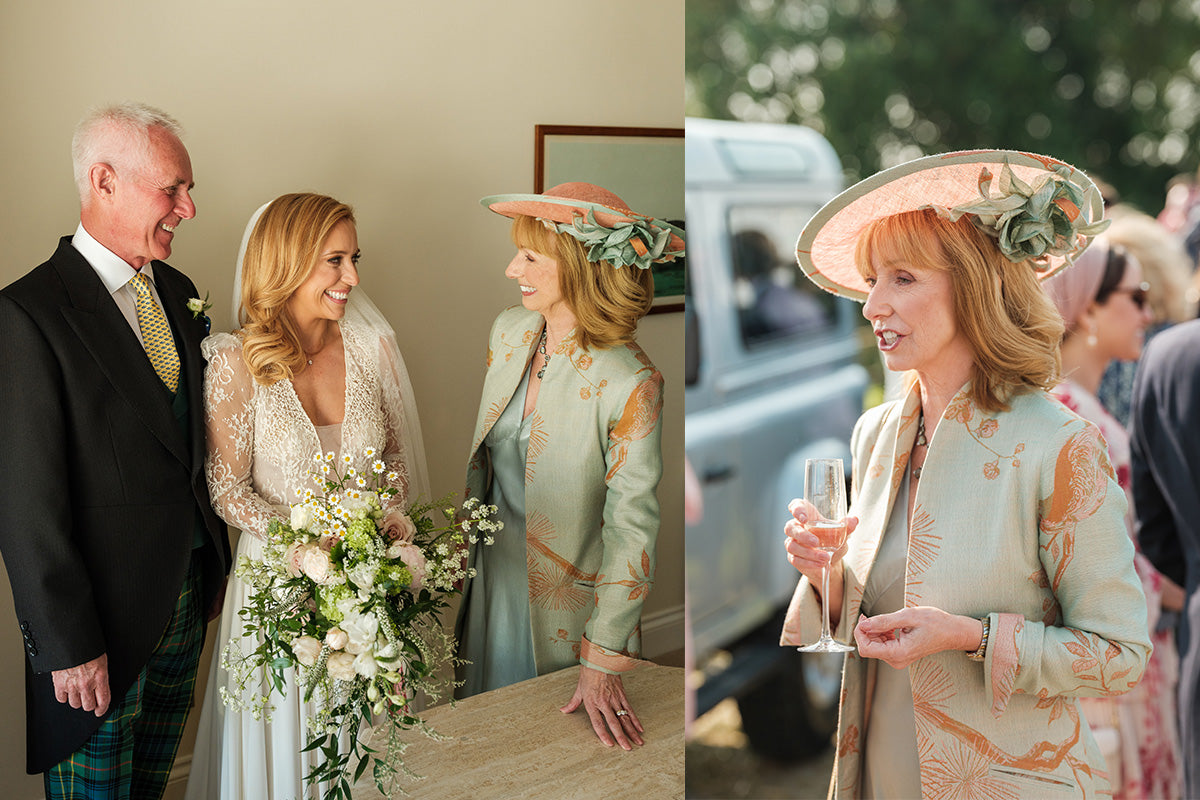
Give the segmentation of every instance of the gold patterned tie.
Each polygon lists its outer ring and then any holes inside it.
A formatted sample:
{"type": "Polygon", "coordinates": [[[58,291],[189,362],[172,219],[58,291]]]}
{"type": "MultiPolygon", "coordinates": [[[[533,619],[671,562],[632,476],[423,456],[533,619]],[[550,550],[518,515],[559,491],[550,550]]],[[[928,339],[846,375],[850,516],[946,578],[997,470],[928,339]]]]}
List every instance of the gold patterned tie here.
{"type": "Polygon", "coordinates": [[[162,381],[173,393],[177,390],[180,364],[172,333],[165,316],[150,291],[148,278],[140,272],[130,280],[137,294],[136,305],[137,320],[142,333],[143,345],[154,369],[162,381]]]}

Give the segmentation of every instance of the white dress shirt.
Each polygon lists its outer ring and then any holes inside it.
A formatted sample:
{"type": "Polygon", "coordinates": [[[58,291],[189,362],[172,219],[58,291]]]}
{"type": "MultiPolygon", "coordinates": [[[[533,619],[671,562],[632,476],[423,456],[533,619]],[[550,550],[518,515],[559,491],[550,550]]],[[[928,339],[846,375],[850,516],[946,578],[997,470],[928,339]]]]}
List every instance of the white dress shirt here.
{"type": "MultiPolygon", "coordinates": [[[[101,244],[88,233],[81,222],[72,238],[72,245],[93,268],[105,286],[141,344],[144,348],[141,329],[137,318],[136,305],[137,291],[129,282],[139,273],[126,262],[101,244]]],[[[161,309],[162,303],[156,289],[151,261],[139,271],[147,276],[152,296],[161,309]]]]}

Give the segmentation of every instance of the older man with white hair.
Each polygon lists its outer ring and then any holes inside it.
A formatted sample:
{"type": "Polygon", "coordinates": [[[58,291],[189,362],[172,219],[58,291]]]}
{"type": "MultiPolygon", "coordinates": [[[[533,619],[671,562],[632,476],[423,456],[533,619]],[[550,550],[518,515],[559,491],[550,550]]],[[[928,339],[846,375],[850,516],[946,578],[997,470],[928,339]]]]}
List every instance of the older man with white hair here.
{"type": "Polygon", "coordinates": [[[25,644],[29,773],[45,772],[46,798],[161,798],[191,703],[206,618],[217,608],[230,557],[225,527],[212,511],[205,480],[201,342],[208,319],[188,307],[198,291],[185,275],[166,264],[178,226],[195,215],[191,164],[177,121],[153,107],[131,103],[97,109],[80,121],[71,147],[81,202],[80,224],[48,260],[0,292],[0,475],[0,543],[25,644]]]}

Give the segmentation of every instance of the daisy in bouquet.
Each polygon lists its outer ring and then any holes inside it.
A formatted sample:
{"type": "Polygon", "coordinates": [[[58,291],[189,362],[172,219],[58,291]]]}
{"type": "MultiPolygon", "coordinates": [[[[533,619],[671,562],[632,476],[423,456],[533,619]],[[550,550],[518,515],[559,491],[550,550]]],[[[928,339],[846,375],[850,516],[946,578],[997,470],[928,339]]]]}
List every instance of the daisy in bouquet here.
{"type": "Polygon", "coordinates": [[[396,480],[371,448],[364,453],[367,470],[355,470],[351,456],[318,455],[314,477],[320,491],[306,490],[303,501],[292,506],[289,522],[272,521],[262,561],[241,558],[236,571],[251,587],[251,601],[242,609],[244,637],[258,644],[252,651],[235,641],[225,651],[222,662],[238,691],[220,690],[226,706],[259,715],[271,713],[270,689],[285,693],[286,669],[296,669],[296,684],[317,711],[308,721],[310,741],[305,749],[322,755],[305,779],[309,787],[326,784],[325,799],[350,798],[351,785],[373,764],[373,777],[380,791],[390,796],[404,770],[402,732],[414,728],[436,737],[409,705],[417,690],[436,701],[444,686],[437,676],[441,666],[454,663],[454,644],[441,625],[440,614],[468,574],[463,555],[469,542],[489,542],[503,524],[493,519],[497,509],[468,497],[459,509],[451,504],[452,494],[434,502],[413,504],[400,519],[399,533],[384,529],[385,507],[397,491],[386,484],[396,480]],[[384,742],[373,748],[358,734],[386,721],[384,742]],[[260,684],[265,671],[270,683],[259,694],[250,688],[260,684]]]}

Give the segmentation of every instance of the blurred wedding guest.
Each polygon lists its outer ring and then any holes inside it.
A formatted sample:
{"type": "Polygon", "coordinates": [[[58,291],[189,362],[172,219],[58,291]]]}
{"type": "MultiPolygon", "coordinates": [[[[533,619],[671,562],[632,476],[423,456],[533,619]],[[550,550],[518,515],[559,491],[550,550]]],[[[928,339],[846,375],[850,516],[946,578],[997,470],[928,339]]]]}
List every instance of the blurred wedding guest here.
{"type": "Polygon", "coordinates": [[[163,795],[189,711],[206,620],[219,612],[219,595],[231,560],[225,527],[213,513],[205,481],[201,343],[208,319],[188,306],[199,293],[189,277],[166,264],[178,227],[195,215],[192,167],[177,121],[155,107],[128,103],[94,110],[79,123],[71,146],[81,205],[79,225],[42,264],[0,292],[0,469],[6,477],[0,489],[0,546],[9,575],[26,655],[27,770],[44,773],[46,798],[158,798],[163,795]]]}
{"type": "Polygon", "coordinates": [[[831,797],[880,798],[1099,796],[1110,793],[1105,762],[1082,714],[1079,697],[1119,695],[1137,684],[1150,653],[1145,601],[1124,522],[1127,502],[1110,467],[1099,432],[1044,391],[1057,382],[1063,325],[1038,280],[1066,267],[1103,227],[1101,199],[1086,176],[1054,158],[1011,151],[979,151],[929,156],[883,171],[846,190],[818,212],[801,234],[796,251],[802,270],[825,289],[862,302],[888,369],[908,372],[905,396],[867,411],[854,428],[849,539],[831,555],[813,530],[823,521],[803,499],[791,502],[785,540],[788,560],[802,575],[786,617],[781,644],[797,646],[814,642],[826,607],[837,638],[857,646],[845,658],[831,797]],[[826,566],[830,575],[827,597],[816,589],[826,566]]]}
{"type": "MultiPolygon", "coordinates": [[[[1182,242],[1188,257],[1190,269],[1196,271],[1200,257],[1200,170],[1194,173],[1177,175],[1169,183],[1163,208],[1156,218],[1168,231],[1182,242]]],[[[1200,286],[1199,282],[1193,288],[1193,292],[1200,286]]]]}
{"type": "Polygon", "coordinates": [[[469,557],[478,574],[465,588],[458,624],[465,697],[578,664],[578,687],[562,712],[584,708],[599,739],[607,746],[642,744],[642,726],[625,693],[621,675],[640,663],[641,609],[652,585],[659,517],[656,488],[661,476],[662,375],[635,341],[637,325],[653,304],[652,263],[682,255],[684,243],[674,226],[631,210],[618,196],[597,185],[565,182],[539,195],[510,194],[483,198],[487,208],[513,219],[511,235],[517,251],[504,273],[516,282],[522,305],[503,310],[491,329],[483,390],[467,474],[468,492],[498,506],[505,527],[491,546],[473,548],[469,557]]]}
{"type": "Polygon", "coordinates": [[[1196,172],[1176,175],[1168,182],[1166,195],[1163,208],[1156,218],[1169,233],[1181,237],[1185,235],[1192,222],[1193,215],[1200,204],[1200,182],[1196,172]]]}
{"type": "Polygon", "coordinates": [[[1132,486],[1136,516],[1137,537],[1143,553],[1166,576],[1185,587],[1184,611],[1177,632],[1181,657],[1178,697],[1178,712],[1184,767],[1183,798],[1200,797],[1200,593],[1200,455],[1200,321],[1191,321],[1169,328],[1146,345],[1134,384],[1131,417],[1132,486]]]}
{"type": "MultiPolygon", "coordinates": [[[[1051,393],[1076,413],[1100,427],[1117,480],[1128,497],[1130,492],[1130,446],[1125,428],[1104,409],[1095,395],[1106,365],[1115,360],[1133,362],[1139,357],[1151,315],[1148,306],[1149,289],[1137,259],[1101,236],[1076,261],[1074,265],[1046,281],[1046,288],[1067,326],[1061,349],[1063,380],[1051,393]]],[[[1173,630],[1158,626],[1163,613],[1181,611],[1184,591],[1174,581],[1164,576],[1139,552],[1134,563],[1148,602],[1148,622],[1154,649],[1139,684],[1126,694],[1109,697],[1081,698],[1082,707],[1106,759],[1115,798],[1179,798],[1182,769],[1175,705],[1178,659],[1173,630]]],[[[1130,537],[1134,534],[1132,514],[1125,515],[1130,537]]]]}
{"type": "MultiPolygon", "coordinates": [[[[1146,333],[1148,339],[1167,327],[1195,316],[1195,298],[1189,295],[1191,276],[1188,258],[1178,238],[1170,233],[1155,219],[1139,211],[1126,208],[1112,215],[1112,223],[1107,233],[1108,241],[1133,257],[1141,267],[1143,278],[1147,283],[1146,306],[1150,315],[1146,333]]],[[[1096,395],[1109,413],[1124,426],[1128,426],[1130,397],[1137,364],[1135,360],[1113,360],[1107,368],[1096,395]]]]}

